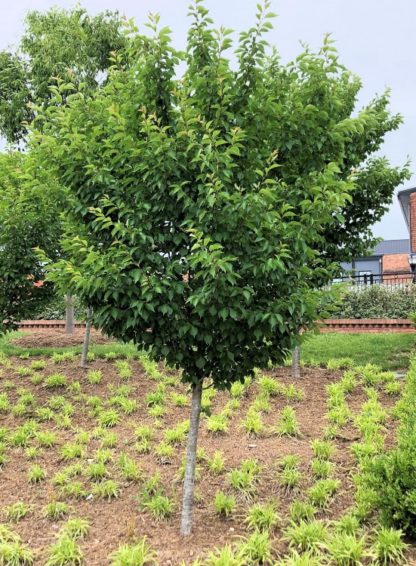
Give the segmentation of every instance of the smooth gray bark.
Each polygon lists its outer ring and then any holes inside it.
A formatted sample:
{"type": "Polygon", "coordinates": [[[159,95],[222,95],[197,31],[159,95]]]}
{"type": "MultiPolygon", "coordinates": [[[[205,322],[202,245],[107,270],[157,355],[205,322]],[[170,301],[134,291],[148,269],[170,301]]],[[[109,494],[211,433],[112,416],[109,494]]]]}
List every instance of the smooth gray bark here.
{"type": "Polygon", "coordinates": [[[66,315],[65,332],[69,334],[73,334],[75,326],[74,321],[74,300],[72,295],[68,294],[66,296],[65,294],[66,310],[66,315]]]}
{"type": "Polygon", "coordinates": [[[92,307],[89,307],[87,314],[86,325],[84,337],[83,346],[80,365],[81,368],[87,368],[87,362],[90,340],[91,329],[92,323],[92,316],[93,312],[92,307]]]}
{"type": "Polygon", "coordinates": [[[300,366],[300,346],[297,346],[293,349],[292,354],[292,377],[295,378],[299,378],[301,377],[300,366]]]}
{"type": "Polygon", "coordinates": [[[189,433],[187,443],[185,476],[183,486],[183,496],[181,522],[180,532],[182,536],[186,536],[190,535],[192,527],[192,522],[193,502],[195,477],[197,442],[201,409],[202,387],[202,380],[192,386],[192,398],[189,433]]]}

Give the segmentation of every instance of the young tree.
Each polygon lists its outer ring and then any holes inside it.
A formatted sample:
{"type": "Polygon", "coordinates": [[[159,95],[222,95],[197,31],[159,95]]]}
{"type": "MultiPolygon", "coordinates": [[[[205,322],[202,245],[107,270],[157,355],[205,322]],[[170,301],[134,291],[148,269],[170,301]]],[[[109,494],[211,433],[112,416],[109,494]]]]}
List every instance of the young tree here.
{"type": "Polygon", "coordinates": [[[230,29],[213,30],[206,8],[197,0],[191,8],[192,23],[184,56],[172,48],[168,29],[158,29],[158,16],[150,19],[151,37],[134,34],[128,56],[116,60],[105,87],[93,93],[68,91],[68,84],[55,89],[54,103],[46,110],[42,134],[34,135],[33,149],[41,162],[48,163],[68,191],[65,248],[67,259],[50,267],[51,278],[65,276],[71,289],[94,308],[94,322],[108,334],[124,341],[133,341],[155,358],[181,369],[182,380],[192,387],[192,404],[185,473],[181,533],[190,534],[197,435],[204,384],[223,389],[253,373],[254,368],[280,362],[294,346],[299,327],[307,329],[314,325],[320,300],[318,288],[332,279],[334,266],[325,253],[327,232],[343,222],[341,214],[357,188],[358,176],[352,163],[347,176],[343,169],[347,146],[378,125],[377,102],[352,117],[358,82],[340,63],[328,40],[317,54],[306,52],[290,65],[283,66],[274,50],[268,55],[263,35],[271,28],[268,1],[259,12],[256,25],[239,38],[236,70],[224,53],[231,48],[230,29]],[[180,79],[175,74],[179,60],[184,58],[187,68],[180,79]]]}

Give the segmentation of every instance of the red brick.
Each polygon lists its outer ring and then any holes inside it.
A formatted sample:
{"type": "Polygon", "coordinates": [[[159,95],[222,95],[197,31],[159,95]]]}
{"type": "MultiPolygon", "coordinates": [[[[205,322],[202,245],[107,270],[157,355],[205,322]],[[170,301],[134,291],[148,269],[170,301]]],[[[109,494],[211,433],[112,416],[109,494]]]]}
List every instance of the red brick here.
{"type": "Polygon", "coordinates": [[[382,270],[383,274],[391,272],[409,272],[410,270],[409,263],[408,254],[393,254],[389,255],[384,255],[382,259],[382,270]]]}

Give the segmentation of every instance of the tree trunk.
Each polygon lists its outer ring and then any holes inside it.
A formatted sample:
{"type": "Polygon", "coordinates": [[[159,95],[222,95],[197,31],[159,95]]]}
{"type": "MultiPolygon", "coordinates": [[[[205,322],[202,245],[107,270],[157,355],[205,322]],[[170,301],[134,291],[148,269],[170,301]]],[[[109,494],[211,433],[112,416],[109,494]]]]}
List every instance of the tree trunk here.
{"type": "Polygon", "coordinates": [[[183,487],[183,496],[181,522],[180,532],[182,536],[186,536],[190,535],[192,527],[192,522],[193,500],[195,476],[196,456],[198,433],[201,408],[202,389],[203,379],[196,384],[192,384],[192,401],[190,419],[190,425],[187,443],[185,477],[183,487]]]}
{"type": "Polygon", "coordinates": [[[92,306],[88,308],[86,323],[83,346],[80,365],[81,368],[87,368],[87,360],[90,340],[90,336],[92,323],[92,317],[93,311],[92,306]]]}
{"type": "Polygon", "coordinates": [[[65,332],[69,334],[73,334],[74,332],[74,300],[72,295],[68,294],[65,296],[66,306],[66,317],[65,332]]]}
{"type": "Polygon", "coordinates": [[[297,346],[293,349],[292,354],[292,377],[295,378],[299,378],[301,377],[300,368],[300,346],[297,346]]]}

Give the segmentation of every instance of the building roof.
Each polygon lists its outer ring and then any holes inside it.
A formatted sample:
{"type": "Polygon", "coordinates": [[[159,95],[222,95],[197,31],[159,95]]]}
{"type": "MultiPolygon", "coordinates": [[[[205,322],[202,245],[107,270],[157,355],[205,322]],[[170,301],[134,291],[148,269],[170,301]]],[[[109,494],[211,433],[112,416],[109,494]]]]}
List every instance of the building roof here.
{"type": "Polygon", "coordinates": [[[385,240],[376,245],[372,253],[372,256],[377,256],[399,254],[408,254],[410,251],[410,239],[398,239],[396,240],[385,240]]]}
{"type": "Polygon", "coordinates": [[[410,227],[409,208],[409,204],[410,194],[411,194],[416,191],[416,187],[412,187],[412,188],[405,189],[398,192],[398,197],[402,210],[408,229],[410,227]]]}

